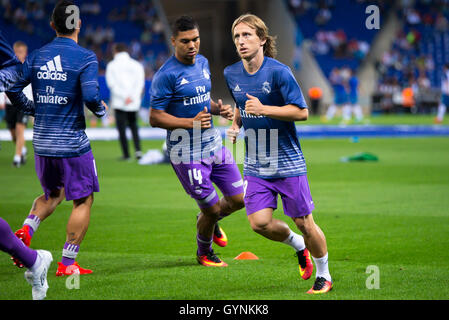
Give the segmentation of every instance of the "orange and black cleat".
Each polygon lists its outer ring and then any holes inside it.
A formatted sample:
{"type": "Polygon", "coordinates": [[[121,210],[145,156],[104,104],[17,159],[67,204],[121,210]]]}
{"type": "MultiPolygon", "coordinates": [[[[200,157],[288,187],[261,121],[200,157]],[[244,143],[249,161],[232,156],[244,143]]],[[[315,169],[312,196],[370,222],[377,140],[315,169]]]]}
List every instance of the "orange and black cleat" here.
{"type": "Polygon", "coordinates": [[[302,279],[306,280],[310,278],[313,272],[313,264],[311,258],[310,252],[305,248],[306,249],[297,252],[296,254],[298,258],[299,270],[300,275],[302,279]]]}
{"type": "Polygon", "coordinates": [[[58,268],[56,272],[56,276],[67,276],[75,274],[83,275],[84,274],[88,274],[92,273],[92,270],[81,268],[77,262],[71,265],[67,266],[65,266],[62,262],[58,262],[58,268]]]}
{"type": "Polygon", "coordinates": [[[211,251],[206,255],[197,255],[197,259],[198,263],[204,266],[213,267],[227,267],[228,265],[219,258],[218,257],[213,251],[211,251]]]}
{"type": "Polygon", "coordinates": [[[306,292],[309,294],[321,294],[329,292],[332,288],[332,283],[331,281],[327,281],[325,278],[321,277],[317,277],[313,286],[309,291],[306,292]]]}
{"type": "Polygon", "coordinates": [[[213,242],[218,245],[218,246],[223,247],[227,246],[228,242],[228,239],[225,233],[221,227],[216,222],[214,229],[213,238],[213,242]]]}
{"type": "MultiPolygon", "coordinates": [[[[15,232],[15,235],[28,247],[29,247],[31,242],[31,238],[32,238],[29,232],[29,228],[30,228],[27,224],[20,229],[15,232]]],[[[23,268],[24,266],[17,258],[13,257],[11,257],[11,261],[12,259],[14,264],[15,265],[20,268],[23,268]]]]}

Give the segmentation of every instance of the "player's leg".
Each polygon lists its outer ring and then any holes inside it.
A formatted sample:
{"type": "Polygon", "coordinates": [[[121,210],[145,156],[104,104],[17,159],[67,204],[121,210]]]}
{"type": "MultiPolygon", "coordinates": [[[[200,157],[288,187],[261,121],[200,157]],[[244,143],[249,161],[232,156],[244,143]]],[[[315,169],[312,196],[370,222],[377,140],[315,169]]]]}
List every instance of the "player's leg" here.
{"type": "Polygon", "coordinates": [[[0,217],[0,250],[6,252],[14,257],[22,263],[28,270],[25,274],[25,278],[32,286],[32,295],[34,300],[41,300],[45,298],[48,289],[47,274],[48,269],[52,260],[52,257],[50,252],[43,250],[33,250],[29,248],[20,240],[14,235],[8,223],[0,217]]]}
{"type": "Polygon", "coordinates": [[[126,112],[119,110],[115,110],[115,112],[116,124],[119,136],[119,141],[122,152],[122,158],[123,160],[127,160],[130,158],[129,154],[128,143],[126,134],[127,120],[126,112]]]}
{"type": "Polygon", "coordinates": [[[323,119],[323,120],[328,121],[332,120],[336,114],[337,108],[336,104],[331,104],[327,110],[324,118],[323,119]]]}
{"type": "Polygon", "coordinates": [[[281,242],[290,246],[294,249],[298,257],[299,269],[301,277],[306,280],[310,278],[313,268],[303,237],[293,232],[285,222],[281,220],[273,218],[272,213],[277,207],[277,198],[279,185],[283,185],[285,179],[278,179],[278,181],[269,181],[255,177],[245,176],[246,191],[244,200],[249,222],[254,231],[271,240],[281,242]]]}
{"type": "Polygon", "coordinates": [[[16,135],[15,130],[17,114],[17,109],[12,106],[13,105],[6,104],[5,109],[5,122],[6,120],[7,127],[10,133],[12,141],[15,145],[16,142],[16,135]]]}
{"type": "Polygon", "coordinates": [[[350,122],[352,113],[351,105],[347,103],[343,105],[342,110],[342,119],[343,123],[347,123],[346,124],[350,122]]]}
{"type": "Polygon", "coordinates": [[[252,229],[257,233],[261,235],[270,240],[281,242],[287,239],[290,234],[290,229],[287,224],[283,221],[278,219],[273,219],[273,208],[265,208],[258,211],[248,215],[248,220],[252,229]]]}
{"type": "Polygon", "coordinates": [[[68,201],[73,200],[73,205],[72,212],[67,224],[66,230],[67,234],[66,241],[63,246],[62,259],[58,264],[57,276],[69,275],[74,273],[85,274],[92,273],[92,270],[81,268],[75,260],[79,252],[80,246],[89,226],[91,210],[94,198],[93,193],[99,191],[99,186],[95,161],[91,151],[79,157],[67,158],[63,159],[64,174],[65,196],[68,201]]]}
{"type": "MultiPolygon", "coordinates": [[[[24,221],[22,227],[15,232],[15,234],[26,246],[30,246],[32,238],[37,230],[41,222],[50,216],[55,210],[57,206],[61,203],[64,198],[64,188],[49,191],[49,192],[36,198],[33,202],[32,207],[28,215],[24,221]]],[[[14,264],[21,268],[24,266],[21,262],[13,257],[14,264]]]]}
{"type": "Polygon", "coordinates": [[[25,147],[25,139],[24,134],[26,126],[23,122],[17,122],[15,127],[16,143],[14,159],[13,161],[19,165],[19,166],[25,164],[25,157],[24,153],[25,147]]]}
{"type": "Polygon", "coordinates": [[[137,117],[137,112],[127,112],[128,116],[128,123],[131,130],[134,146],[136,159],[139,160],[142,156],[141,146],[139,134],[138,130],[137,117]]]}
{"type": "MultiPolygon", "coordinates": [[[[16,236],[24,242],[28,246],[30,246],[31,240],[38,228],[41,222],[50,216],[55,210],[57,206],[61,203],[64,198],[64,192],[63,171],[61,159],[48,157],[42,157],[38,155],[35,155],[35,165],[36,173],[41,184],[44,194],[39,196],[34,200],[30,211],[27,217],[24,221],[22,228],[15,232],[16,236]]],[[[24,265],[14,258],[14,264],[21,268],[24,265]]]]}
{"type": "Polygon", "coordinates": [[[275,186],[281,195],[284,210],[284,214],[292,218],[298,228],[302,233],[305,244],[313,259],[317,268],[315,284],[313,289],[309,290],[309,293],[323,293],[329,291],[332,287],[332,282],[328,267],[327,258],[327,249],[326,240],[322,231],[314,222],[312,213],[314,206],[306,174],[301,176],[287,178],[275,186]]]}
{"type": "Polygon", "coordinates": [[[332,279],[329,271],[328,262],[328,256],[326,239],[324,234],[318,225],[314,222],[312,213],[306,216],[294,218],[295,223],[302,233],[307,247],[311,253],[317,269],[315,284],[308,292],[312,294],[325,293],[332,289],[332,279]]]}
{"type": "Polygon", "coordinates": [[[59,276],[70,275],[74,273],[83,274],[88,274],[92,273],[92,270],[81,268],[75,260],[79,252],[80,246],[84,238],[89,226],[91,209],[94,199],[93,194],[89,195],[89,196],[79,199],[73,201],[73,208],[66,227],[66,240],[63,249],[61,262],[58,262],[58,269],[56,275],[59,276]]]}
{"type": "Polygon", "coordinates": [[[363,119],[363,113],[361,105],[356,101],[354,101],[354,103],[352,105],[352,111],[357,122],[361,122],[363,119]]]}
{"type": "MultiPolygon", "coordinates": [[[[220,209],[219,220],[220,220],[241,209],[244,207],[244,196],[243,181],[239,170],[230,151],[225,147],[223,146],[220,154],[214,157],[214,161],[212,167],[211,179],[213,183],[215,183],[222,193],[223,195],[219,202],[220,209]]],[[[228,241],[227,236],[217,222],[214,229],[214,235],[213,239],[216,244],[223,247],[227,245],[228,241]]]]}
{"type": "MultiPolygon", "coordinates": [[[[197,254],[197,259],[199,263],[205,266],[224,267],[228,265],[220,259],[214,252],[212,248],[213,237],[214,233],[214,229],[219,217],[220,211],[220,206],[218,201],[211,206],[206,206],[200,207],[201,211],[197,219],[197,243],[198,247],[197,254]]],[[[218,200],[216,197],[214,201],[218,200]]]]}
{"type": "Polygon", "coordinates": [[[197,218],[197,259],[200,264],[207,266],[217,266],[219,267],[228,266],[216,256],[212,249],[214,226],[218,220],[220,211],[219,198],[210,178],[212,169],[212,165],[203,162],[199,163],[183,163],[175,164],[171,162],[173,168],[186,193],[192,197],[197,203],[201,211],[197,218]]]}
{"type": "Polygon", "coordinates": [[[26,267],[29,268],[35,263],[37,256],[36,251],[31,249],[27,246],[19,239],[15,236],[7,222],[0,217],[0,249],[14,257],[19,261],[26,267]]]}
{"type": "Polygon", "coordinates": [[[439,105],[437,111],[437,115],[435,118],[434,122],[437,124],[441,124],[443,120],[447,109],[447,105],[444,103],[448,103],[449,105],[449,96],[448,98],[443,96],[442,100],[439,105]]]}

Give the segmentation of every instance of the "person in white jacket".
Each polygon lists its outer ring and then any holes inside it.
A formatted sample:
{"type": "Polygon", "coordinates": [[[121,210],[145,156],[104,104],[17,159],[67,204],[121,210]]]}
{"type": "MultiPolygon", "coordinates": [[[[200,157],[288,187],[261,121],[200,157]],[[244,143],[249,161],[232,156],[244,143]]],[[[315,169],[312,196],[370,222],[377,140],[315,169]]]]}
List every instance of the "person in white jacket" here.
{"type": "Polygon", "coordinates": [[[145,77],[144,68],[142,64],[130,57],[127,51],[127,46],[121,42],[114,45],[113,52],[114,56],[113,60],[109,62],[106,68],[106,79],[107,85],[110,91],[110,99],[109,104],[114,111],[119,135],[119,139],[123,155],[120,159],[129,161],[130,157],[126,132],[126,128],[130,127],[135,149],[135,155],[137,159],[141,159],[142,155],[138,130],[137,115],[141,105],[142,95],[145,83],[145,77]]]}

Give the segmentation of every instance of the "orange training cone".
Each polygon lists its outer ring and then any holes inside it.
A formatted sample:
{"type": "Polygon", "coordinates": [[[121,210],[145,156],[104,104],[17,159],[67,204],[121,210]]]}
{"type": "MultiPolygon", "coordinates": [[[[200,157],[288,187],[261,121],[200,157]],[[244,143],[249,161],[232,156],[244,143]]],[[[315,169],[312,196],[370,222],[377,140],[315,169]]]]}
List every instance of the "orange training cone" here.
{"type": "Polygon", "coordinates": [[[238,260],[258,260],[259,258],[257,256],[250,252],[243,252],[238,255],[238,256],[233,259],[238,260]]]}

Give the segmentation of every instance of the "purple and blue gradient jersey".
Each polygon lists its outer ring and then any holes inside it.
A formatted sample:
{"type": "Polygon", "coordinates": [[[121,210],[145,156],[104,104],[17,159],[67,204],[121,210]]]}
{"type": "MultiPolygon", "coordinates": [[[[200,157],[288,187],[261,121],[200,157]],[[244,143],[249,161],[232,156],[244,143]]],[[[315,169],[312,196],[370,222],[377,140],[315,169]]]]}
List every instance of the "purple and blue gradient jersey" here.
{"type": "Polygon", "coordinates": [[[90,144],[85,131],[86,127],[84,112],[84,104],[98,117],[105,115],[105,107],[101,104],[98,81],[98,63],[96,55],[91,51],[83,48],[71,39],[63,37],[57,37],[53,41],[39,49],[32,52],[27,58],[22,67],[22,77],[7,94],[13,104],[21,109],[24,113],[35,117],[33,132],[33,143],[35,155],[51,157],[77,157],[85,154],[91,150],[90,144]],[[30,101],[23,95],[22,89],[30,83],[32,83],[34,103],[30,101]]]}
{"type": "Polygon", "coordinates": [[[225,68],[224,73],[227,85],[239,111],[245,131],[245,141],[246,149],[244,165],[244,175],[257,177],[265,179],[289,177],[303,175],[307,173],[306,165],[296,131],[295,123],[291,121],[282,121],[263,116],[248,115],[245,111],[245,104],[247,100],[247,93],[258,98],[263,105],[277,106],[294,105],[300,108],[307,108],[302,92],[289,67],[272,58],[265,57],[262,66],[255,74],[249,74],[245,69],[241,61],[225,68]]]}
{"type": "Polygon", "coordinates": [[[6,91],[10,88],[17,82],[21,75],[22,65],[15,55],[13,50],[3,35],[0,30],[0,92],[6,91]]]}
{"type": "MultiPolygon", "coordinates": [[[[198,54],[195,59],[195,63],[191,65],[184,64],[177,60],[175,55],[168,59],[155,75],[152,81],[151,96],[151,108],[158,110],[162,110],[173,116],[180,118],[193,118],[206,107],[210,113],[210,107],[211,100],[210,96],[211,84],[210,73],[208,61],[204,56],[198,54]]],[[[187,139],[179,134],[178,130],[167,130],[167,150],[169,154],[176,145],[177,150],[190,150],[188,155],[182,155],[183,158],[188,156],[189,161],[202,159],[206,155],[212,155],[221,150],[222,144],[221,134],[215,127],[206,130],[202,129],[195,135],[195,130],[191,129],[182,132],[188,133],[187,139]]]]}

